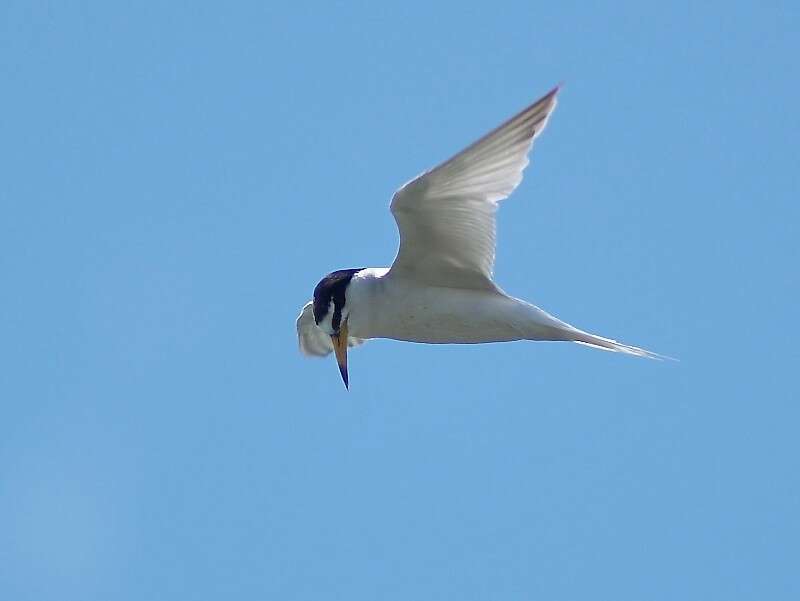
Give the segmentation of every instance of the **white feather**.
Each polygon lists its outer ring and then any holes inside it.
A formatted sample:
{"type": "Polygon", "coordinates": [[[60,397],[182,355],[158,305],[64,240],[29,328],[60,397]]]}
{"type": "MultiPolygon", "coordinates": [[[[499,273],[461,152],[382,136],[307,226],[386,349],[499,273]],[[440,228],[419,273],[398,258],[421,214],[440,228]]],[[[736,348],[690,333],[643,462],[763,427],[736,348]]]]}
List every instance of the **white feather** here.
{"type": "Polygon", "coordinates": [[[556,104],[557,87],[542,98],[447,161],[402,186],[394,195],[391,206],[400,234],[400,246],[390,273],[429,285],[495,290],[492,276],[495,254],[495,214],[498,202],[510,195],[520,182],[534,138],[543,130],[556,104]]]}

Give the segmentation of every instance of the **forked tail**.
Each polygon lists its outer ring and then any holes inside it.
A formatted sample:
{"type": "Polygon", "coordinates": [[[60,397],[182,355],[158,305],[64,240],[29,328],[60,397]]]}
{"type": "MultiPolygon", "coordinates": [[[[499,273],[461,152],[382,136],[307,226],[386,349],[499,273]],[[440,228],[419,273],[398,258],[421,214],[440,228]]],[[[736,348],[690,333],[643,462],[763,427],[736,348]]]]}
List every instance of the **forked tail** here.
{"type": "Polygon", "coordinates": [[[524,323],[525,338],[531,340],[572,341],[577,343],[612,352],[618,352],[636,356],[659,360],[676,360],[670,357],[649,351],[645,349],[619,342],[615,340],[595,335],[579,329],[559,319],[536,306],[521,300],[512,298],[516,310],[520,312],[520,322],[524,323]]]}
{"type": "Polygon", "coordinates": [[[561,330],[565,340],[573,341],[585,345],[603,350],[614,352],[619,352],[636,356],[659,360],[674,360],[673,358],[656,353],[634,346],[622,343],[611,339],[605,338],[576,329],[561,330]]]}

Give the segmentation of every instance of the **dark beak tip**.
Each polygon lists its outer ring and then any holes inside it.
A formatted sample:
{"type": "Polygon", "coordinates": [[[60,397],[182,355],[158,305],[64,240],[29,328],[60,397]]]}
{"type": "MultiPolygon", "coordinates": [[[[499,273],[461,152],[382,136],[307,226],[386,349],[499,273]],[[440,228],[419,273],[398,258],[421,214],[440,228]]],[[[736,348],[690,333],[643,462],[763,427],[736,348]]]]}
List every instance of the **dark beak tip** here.
{"type": "Polygon", "coordinates": [[[349,380],[348,373],[345,367],[341,366],[339,368],[342,379],[347,390],[348,389],[349,391],[349,380]]]}

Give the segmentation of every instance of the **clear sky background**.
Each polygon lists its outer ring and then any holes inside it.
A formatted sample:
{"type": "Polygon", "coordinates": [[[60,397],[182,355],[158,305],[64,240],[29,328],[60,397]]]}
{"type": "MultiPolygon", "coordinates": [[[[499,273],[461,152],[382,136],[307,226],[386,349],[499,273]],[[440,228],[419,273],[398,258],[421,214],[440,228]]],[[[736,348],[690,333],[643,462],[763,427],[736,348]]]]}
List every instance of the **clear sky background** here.
{"type": "Polygon", "coordinates": [[[796,2],[629,2],[592,5],[583,2],[219,3],[4,2],[0,9],[0,598],[14,601],[209,599],[265,600],[800,599],[800,456],[797,369],[800,10],[796,2]],[[496,276],[502,287],[581,327],[682,359],[677,364],[648,361],[565,344],[523,343],[457,347],[374,341],[351,353],[351,392],[344,391],[333,359],[305,360],[297,350],[294,319],[320,277],[334,268],[390,265],[398,242],[387,204],[396,186],[442,160],[563,80],[560,105],[536,148],[524,182],[500,212],[496,276]]]}

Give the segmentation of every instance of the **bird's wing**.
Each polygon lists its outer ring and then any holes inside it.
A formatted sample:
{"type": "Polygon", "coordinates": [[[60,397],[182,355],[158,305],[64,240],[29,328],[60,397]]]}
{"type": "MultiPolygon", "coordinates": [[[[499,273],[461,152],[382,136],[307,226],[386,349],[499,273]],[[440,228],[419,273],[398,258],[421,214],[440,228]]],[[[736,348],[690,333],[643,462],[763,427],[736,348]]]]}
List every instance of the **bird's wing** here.
{"type": "Polygon", "coordinates": [[[522,180],[522,172],[529,162],[527,157],[534,139],[544,128],[556,104],[557,86],[543,97],[450,159],[407,183],[394,194],[390,207],[400,232],[400,246],[389,275],[413,279],[425,284],[466,288],[493,289],[492,275],[495,253],[495,213],[498,202],[509,196],[522,180]]]}
{"type": "MultiPolygon", "coordinates": [[[[296,322],[299,346],[302,353],[307,356],[325,356],[329,354],[333,351],[333,345],[330,336],[317,326],[313,313],[313,300],[304,306],[296,322]]],[[[353,347],[361,344],[366,341],[360,338],[348,337],[348,346],[353,347]]]]}

